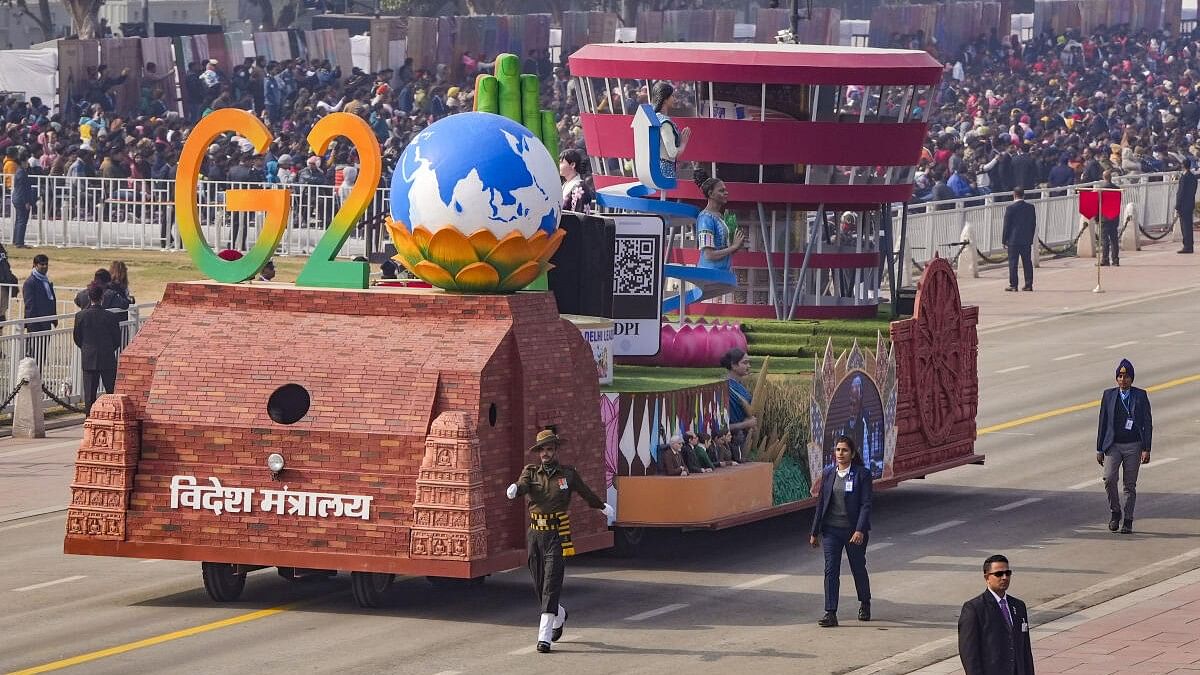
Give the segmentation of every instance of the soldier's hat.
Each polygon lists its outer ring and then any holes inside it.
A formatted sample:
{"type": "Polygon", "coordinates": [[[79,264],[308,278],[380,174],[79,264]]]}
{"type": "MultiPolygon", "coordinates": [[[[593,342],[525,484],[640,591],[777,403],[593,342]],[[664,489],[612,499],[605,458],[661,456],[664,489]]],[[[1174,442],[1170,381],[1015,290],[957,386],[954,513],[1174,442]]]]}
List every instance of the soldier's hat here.
{"type": "Polygon", "coordinates": [[[557,445],[566,441],[566,438],[559,436],[552,430],[547,429],[539,432],[536,437],[535,444],[530,448],[530,452],[539,450],[542,447],[548,445],[557,445]]]}

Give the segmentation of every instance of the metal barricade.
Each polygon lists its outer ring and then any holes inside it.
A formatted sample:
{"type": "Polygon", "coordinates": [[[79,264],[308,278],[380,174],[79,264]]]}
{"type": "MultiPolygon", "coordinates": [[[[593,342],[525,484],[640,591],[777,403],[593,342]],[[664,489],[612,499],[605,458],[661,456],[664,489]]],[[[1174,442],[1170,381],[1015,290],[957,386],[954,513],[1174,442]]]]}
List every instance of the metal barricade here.
{"type": "MultiPolygon", "coordinates": [[[[963,226],[969,223],[972,227],[978,253],[987,256],[1003,254],[1003,213],[1012,200],[1011,192],[909,206],[907,241],[911,263],[922,265],[932,258],[935,252],[942,257],[953,258],[957,250],[963,226]]],[[[1123,214],[1132,212],[1138,224],[1148,230],[1168,227],[1174,217],[1174,205],[1178,173],[1136,174],[1118,177],[1117,184],[1122,188],[1123,214]]],[[[1055,249],[1068,246],[1074,242],[1079,229],[1078,190],[1092,185],[1080,185],[1054,189],[1040,188],[1027,200],[1036,207],[1039,239],[1047,246],[1055,249]]],[[[900,213],[897,208],[893,213],[893,222],[899,224],[900,213]]]]}
{"type": "MultiPolygon", "coordinates": [[[[40,199],[31,214],[25,243],[38,246],[116,248],[148,250],[181,248],[174,205],[175,181],[148,179],[112,179],[100,177],[33,176],[40,199]]],[[[306,255],[314,249],[340,207],[346,190],[330,185],[240,183],[224,181],[198,181],[197,203],[202,232],[211,247],[245,249],[253,246],[261,229],[263,214],[226,211],[225,191],[231,189],[287,189],[292,195],[285,233],[276,252],[280,255],[306,255]]],[[[368,249],[366,238],[373,235],[372,250],[378,250],[384,235],[378,227],[359,227],[354,230],[338,255],[345,257],[362,256],[368,249]]],[[[388,189],[380,187],[363,215],[365,222],[389,209],[388,189]]],[[[0,229],[5,244],[13,240],[7,189],[0,185],[0,204],[9,226],[0,229]]]]}
{"type": "MultiPolygon", "coordinates": [[[[39,365],[44,387],[58,397],[72,404],[82,402],[82,373],[79,348],[73,342],[73,313],[31,319],[18,319],[0,322],[0,396],[7,397],[20,382],[18,371],[22,358],[33,357],[39,365]],[[41,324],[57,322],[55,326],[45,330],[29,332],[28,324],[41,324]]],[[[156,302],[131,306],[128,310],[128,319],[120,323],[122,339],[118,354],[127,346],[147,319],[156,302]]],[[[49,402],[50,397],[47,393],[44,397],[49,402]]],[[[126,310],[108,310],[118,312],[126,310]]]]}

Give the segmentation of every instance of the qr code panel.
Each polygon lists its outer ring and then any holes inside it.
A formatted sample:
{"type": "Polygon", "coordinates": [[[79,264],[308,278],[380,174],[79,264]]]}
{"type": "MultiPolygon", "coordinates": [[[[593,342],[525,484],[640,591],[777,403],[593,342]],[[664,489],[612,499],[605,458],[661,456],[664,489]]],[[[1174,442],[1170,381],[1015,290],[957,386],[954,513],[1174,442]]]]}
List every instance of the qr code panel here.
{"type": "Polygon", "coordinates": [[[653,239],[631,238],[617,238],[616,245],[614,272],[614,294],[619,295],[654,296],[655,280],[656,245],[653,239]]]}

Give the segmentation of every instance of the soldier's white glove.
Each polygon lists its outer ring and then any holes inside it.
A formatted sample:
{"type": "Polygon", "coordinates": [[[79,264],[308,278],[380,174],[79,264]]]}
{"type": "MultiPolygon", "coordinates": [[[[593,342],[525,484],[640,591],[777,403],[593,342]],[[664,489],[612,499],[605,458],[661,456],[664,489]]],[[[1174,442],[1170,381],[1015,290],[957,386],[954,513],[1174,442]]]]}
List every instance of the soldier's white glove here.
{"type": "Polygon", "coordinates": [[[518,491],[518,486],[514,483],[509,486],[506,491],[507,498],[511,500],[517,497],[518,491]]]}
{"type": "Polygon", "coordinates": [[[604,503],[602,511],[606,517],[610,521],[615,519],[615,510],[610,504],[604,503]]]}

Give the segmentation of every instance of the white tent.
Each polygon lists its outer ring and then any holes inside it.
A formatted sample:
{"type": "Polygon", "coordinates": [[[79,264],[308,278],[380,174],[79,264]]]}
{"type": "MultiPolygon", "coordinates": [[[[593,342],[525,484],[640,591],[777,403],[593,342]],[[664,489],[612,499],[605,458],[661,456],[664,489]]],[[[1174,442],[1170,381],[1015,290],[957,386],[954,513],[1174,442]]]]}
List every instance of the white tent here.
{"type": "MultiPolygon", "coordinates": [[[[370,50],[371,38],[366,35],[350,36],[351,54],[352,65],[359,68],[365,72],[371,72],[370,63],[370,50]]],[[[397,63],[404,63],[402,59],[397,63]]]]}
{"type": "Polygon", "coordinates": [[[37,49],[17,50],[5,50],[0,53],[0,60],[5,64],[0,70],[0,91],[24,93],[26,100],[35,96],[40,97],[45,105],[53,107],[57,101],[57,47],[37,49]]]}

